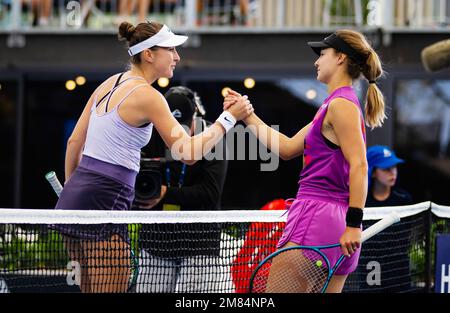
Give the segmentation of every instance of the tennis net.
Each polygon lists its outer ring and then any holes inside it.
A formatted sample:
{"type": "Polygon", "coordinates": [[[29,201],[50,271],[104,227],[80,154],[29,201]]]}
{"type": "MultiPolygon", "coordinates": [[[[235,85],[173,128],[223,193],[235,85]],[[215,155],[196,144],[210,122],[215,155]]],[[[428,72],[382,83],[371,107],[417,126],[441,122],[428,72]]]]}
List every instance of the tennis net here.
{"type": "MultiPolygon", "coordinates": [[[[132,211],[125,212],[109,211],[79,211],[12,209],[0,209],[0,292],[80,292],[127,292],[238,293],[247,292],[252,272],[262,260],[276,249],[276,245],[281,236],[287,216],[286,211],[252,211],[170,212],[132,211]]],[[[365,215],[365,228],[396,210],[402,218],[401,222],[389,228],[373,238],[363,246],[360,264],[356,272],[349,276],[344,292],[403,292],[424,291],[427,286],[428,272],[426,259],[427,249],[426,220],[431,211],[431,204],[427,202],[413,206],[390,208],[367,208],[365,215]],[[367,270],[372,262],[378,262],[382,268],[381,284],[371,284],[367,270]]],[[[449,232],[448,218],[434,216],[432,231],[449,232]]]]}

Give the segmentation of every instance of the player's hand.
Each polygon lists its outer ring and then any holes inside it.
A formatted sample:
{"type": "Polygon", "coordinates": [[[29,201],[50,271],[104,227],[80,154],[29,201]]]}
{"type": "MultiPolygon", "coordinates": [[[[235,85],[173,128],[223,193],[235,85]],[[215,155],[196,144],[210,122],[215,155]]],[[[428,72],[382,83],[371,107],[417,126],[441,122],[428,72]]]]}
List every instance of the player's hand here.
{"type": "Polygon", "coordinates": [[[349,257],[359,249],[361,245],[361,228],[347,227],[340,239],[341,248],[342,252],[345,256],[349,257]]]}
{"type": "Polygon", "coordinates": [[[136,205],[139,209],[151,209],[157,205],[159,204],[159,203],[164,197],[167,191],[167,186],[163,185],[161,187],[161,193],[159,198],[158,196],[158,198],[145,201],[140,200],[136,199],[135,201],[136,205]]]}
{"type": "Polygon", "coordinates": [[[228,88],[227,90],[227,94],[224,99],[223,108],[223,110],[227,110],[229,108],[239,100],[242,96],[242,95],[237,92],[233,90],[228,88]]]}
{"type": "Polygon", "coordinates": [[[239,97],[235,99],[234,103],[229,105],[227,109],[227,111],[231,113],[235,118],[237,121],[242,120],[246,118],[251,115],[254,111],[254,109],[247,96],[242,96],[244,97],[239,97]]]}

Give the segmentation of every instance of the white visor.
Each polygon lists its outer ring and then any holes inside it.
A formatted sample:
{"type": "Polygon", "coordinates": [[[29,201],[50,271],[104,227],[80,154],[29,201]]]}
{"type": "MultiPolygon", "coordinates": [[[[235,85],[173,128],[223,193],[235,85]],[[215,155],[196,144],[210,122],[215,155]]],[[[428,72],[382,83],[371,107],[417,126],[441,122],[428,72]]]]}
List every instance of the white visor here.
{"type": "Polygon", "coordinates": [[[155,46],[166,47],[175,47],[183,44],[188,38],[187,36],[176,35],[172,32],[170,30],[165,24],[158,33],[151,37],[135,45],[130,47],[128,50],[129,56],[133,56],[147,49],[151,48],[155,46]]]}

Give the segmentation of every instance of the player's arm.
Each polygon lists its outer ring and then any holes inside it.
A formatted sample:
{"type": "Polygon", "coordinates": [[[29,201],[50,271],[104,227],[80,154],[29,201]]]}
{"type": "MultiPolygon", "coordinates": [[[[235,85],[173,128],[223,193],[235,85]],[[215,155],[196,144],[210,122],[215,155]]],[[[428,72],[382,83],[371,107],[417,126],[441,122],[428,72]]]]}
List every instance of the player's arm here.
{"type": "Polygon", "coordinates": [[[75,127],[71,135],[68,140],[67,145],[65,159],[65,181],[67,181],[70,177],[78,165],[81,159],[83,149],[85,144],[87,132],[90,116],[91,110],[96,92],[94,92],[91,96],[86,105],[80,117],[77,122],[75,127]]]}
{"type": "MultiPolygon", "coordinates": [[[[311,125],[311,123],[304,127],[293,137],[289,137],[277,131],[266,124],[254,113],[243,121],[249,126],[249,128],[262,143],[274,153],[280,156],[284,160],[290,160],[303,154],[304,150],[304,139],[311,125]]],[[[235,91],[230,89],[227,96],[224,101],[224,109],[226,109],[232,105],[242,96],[235,91]]]]}
{"type": "MultiPolygon", "coordinates": [[[[160,93],[153,89],[149,92],[148,88],[141,88],[140,93],[143,104],[141,107],[145,109],[145,115],[158,131],[162,138],[174,157],[187,164],[193,164],[197,161],[202,159],[204,155],[208,152],[218,143],[225,133],[224,127],[217,121],[204,131],[196,136],[190,136],[177,121],[173,116],[165,99],[160,93]],[[148,92],[143,92],[145,90],[148,92]]],[[[252,112],[247,106],[244,100],[228,111],[238,120],[248,115],[252,112]]]]}
{"type": "Polygon", "coordinates": [[[292,137],[289,137],[277,131],[266,124],[254,113],[243,121],[248,125],[254,126],[249,128],[261,142],[263,144],[273,152],[278,155],[284,160],[290,160],[303,154],[304,150],[304,139],[309,130],[311,123],[304,127],[292,137]]]}
{"type": "Polygon", "coordinates": [[[65,181],[67,181],[80,162],[82,154],[85,144],[91,111],[93,103],[95,98],[98,94],[100,90],[113,79],[119,75],[114,75],[102,83],[93,93],[87,103],[71,135],[68,140],[66,149],[65,162],[65,181]]]}
{"type": "MultiPolygon", "coordinates": [[[[366,147],[361,128],[361,117],[359,109],[351,102],[341,98],[337,98],[330,103],[327,114],[344,156],[349,164],[349,183],[350,187],[349,203],[349,207],[363,209],[366,201],[368,180],[368,166],[366,158],[366,147]]],[[[352,227],[347,227],[345,232],[341,239],[344,254],[347,255],[351,254],[359,247],[361,238],[361,232],[360,228],[352,227]]]]}

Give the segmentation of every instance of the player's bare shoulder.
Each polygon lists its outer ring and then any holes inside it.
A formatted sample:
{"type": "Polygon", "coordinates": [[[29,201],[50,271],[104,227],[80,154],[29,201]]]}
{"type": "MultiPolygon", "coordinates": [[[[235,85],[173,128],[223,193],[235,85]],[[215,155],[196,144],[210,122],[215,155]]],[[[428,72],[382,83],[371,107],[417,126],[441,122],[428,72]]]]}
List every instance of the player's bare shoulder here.
{"type": "Polygon", "coordinates": [[[357,108],[356,104],[349,100],[345,98],[341,98],[339,97],[331,100],[328,106],[328,110],[331,111],[344,110],[348,110],[358,112],[358,108],[357,108]]]}
{"type": "Polygon", "coordinates": [[[139,102],[150,103],[157,103],[161,101],[161,98],[164,98],[159,91],[157,91],[154,87],[149,84],[148,85],[140,88],[136,90],[136,95],[138,95],[138,97],[137,98],[141,101],[139,102]]]}
{"type": "Polygon", "coordinates": [[[169,111],[167,103],[163,95],[153,87],[150,85],[146,86],[143,86],[135,90],[132,99],[129,104],[134,109],[140,112],[142,116],[145,116],[149,118],[152,123],[154,118],[161,115],[163,110],[165,111],[169,111]]]}
{"type": "Polygon", "coordinates": [[[133,81],[133,85],[131,85],[127,88],[130,90],[134,89],[134,90],[131,96],[127,98],[128,105],[142,112],[147,112],[149,107],[155,100],[156,94],[160,93],[154,89],[150,84],[144,84],[141,82],[138,83],[133,81]]]}
{"type": "Polygon", "coordinates": [[[334,98],[328,106],[328,113],[326,117],[326,122],[333,123],[336,119],[341,120],[346,120],[354,118],[358,119],[360,112],[356,104],[349,100],[344,98],[334,98]]]}

